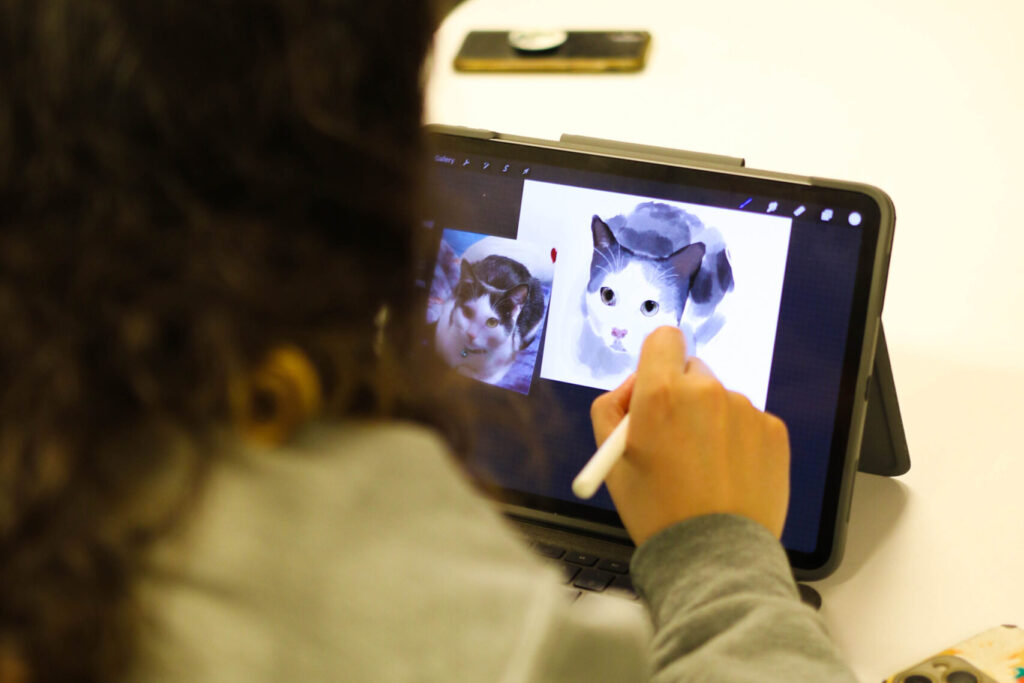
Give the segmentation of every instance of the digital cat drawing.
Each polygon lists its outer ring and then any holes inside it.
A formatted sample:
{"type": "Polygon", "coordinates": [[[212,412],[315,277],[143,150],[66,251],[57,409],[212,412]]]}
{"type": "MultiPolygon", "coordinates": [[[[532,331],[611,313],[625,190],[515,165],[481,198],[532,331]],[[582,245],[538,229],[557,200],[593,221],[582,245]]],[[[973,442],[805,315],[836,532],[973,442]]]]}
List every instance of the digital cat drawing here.
{"type": "Polygon", "coordinates": [[[595,214],[591,223],[593,246],[589,280],[583,298],[584,324],[578,347],[580,359],[599,377],[625,373],[635,368],[641,346],[647,335],[659,326],[667,325],[678,326],[696,277],[701,268],[706,249],[705,244],[696,242],[671,251],[671,240],[656,232],[640,233],[631,248],[619,243],[608,224],[595,214]]]}
{"type": "Polygon", "coordinates": [[[441,306],[435,336],[435,349],[446,362],[461,373],[488,383],[498,382],[511,367],[518,353],[530,345],[542,326],[545,308],[544,294],[540,283],[521,263],[505,256],[491,254],[471,264],[465,257],[461,262],[459,279],[450,298],[441,306]]]}

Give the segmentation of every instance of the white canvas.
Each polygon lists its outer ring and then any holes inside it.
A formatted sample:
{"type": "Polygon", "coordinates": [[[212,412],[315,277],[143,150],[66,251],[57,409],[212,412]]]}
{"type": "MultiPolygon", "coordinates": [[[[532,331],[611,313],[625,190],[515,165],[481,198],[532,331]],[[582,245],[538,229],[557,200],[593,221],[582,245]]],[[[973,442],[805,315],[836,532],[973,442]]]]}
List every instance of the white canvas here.
{"type": "MultiPolygon", "coordinates": [[[[689,350],[704,361],[726,387],[746,395],[754,405],[764,409],[774,345],[792,221],[785,217],[733,210],[535,181],[525,181],[517,238],[552,258],[554,274],[540,377],[547,379],[604,389],[616,387],[623,377],[598,377],[579,357],[576,346],[584,322],[581,298],[589,278],[593,241],[590,221],[595,214],[606,221],[617,215],[629,215],[639,204],[653,200],[683,209],[699,218],[707,228],[716,228],[725,240],[734,274],[735,288],[726,294],[716,310],[727,320],[718,333],[706,343],[689,350]]],[[[693,302],[689,302],[680,325],[691,334],[693,302]]]]}

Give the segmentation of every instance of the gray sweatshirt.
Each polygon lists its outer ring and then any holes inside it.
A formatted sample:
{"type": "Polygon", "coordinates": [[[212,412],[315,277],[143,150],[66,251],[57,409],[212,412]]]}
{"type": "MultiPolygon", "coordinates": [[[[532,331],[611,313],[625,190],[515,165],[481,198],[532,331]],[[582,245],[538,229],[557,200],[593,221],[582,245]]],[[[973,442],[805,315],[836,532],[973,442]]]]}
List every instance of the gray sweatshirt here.
{"type": "Polygon", "coordinates": [[[799,602],[784,551],[765,529],[743,518],[719,514],[682,523],[657,534],[635,552],[632,578],[646,605],[609,598],[571,603],[559,571],[536,558],[503,518],[475,491],[436,434],[413,425],[346,423],[311,427],[285,447],[272,450],[236,446],[220,460],[188,525],[153,552],[137,591],[144,616],[140,654],[132,679],[143,681],[625,681],[854,681],[815,613],[799,602]]]}

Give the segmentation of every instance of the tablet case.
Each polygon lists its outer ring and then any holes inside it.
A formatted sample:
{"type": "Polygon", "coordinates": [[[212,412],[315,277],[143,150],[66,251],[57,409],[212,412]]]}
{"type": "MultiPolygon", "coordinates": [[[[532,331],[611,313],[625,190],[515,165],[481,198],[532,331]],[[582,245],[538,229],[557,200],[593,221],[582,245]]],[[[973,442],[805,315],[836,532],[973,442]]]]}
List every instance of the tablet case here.
{"type": "MultiPolygon", "coordinates": [[[[884,476],[900,476],[910,469],[909,451],[903,426],[883,327],[879,325],[878,337],[872,373],[868,380],[868,400],[858,468],[861,472],[884,476]]],[[[560,141],[564,147],[592,153],[621,155],[662,163],[698,162],[702,165],[745,166],[744,158],[723,156],[606,140],[584,136],[562,134],[560,141]]]]}
{"type": "Polygon", "coordinates": [[[896,393],[895,384],[883,329],[880,325],[872,375],[868,391],[868,401],[858,471],[884,476],[899,476],[910,470],[910,458],[896,393]]]}

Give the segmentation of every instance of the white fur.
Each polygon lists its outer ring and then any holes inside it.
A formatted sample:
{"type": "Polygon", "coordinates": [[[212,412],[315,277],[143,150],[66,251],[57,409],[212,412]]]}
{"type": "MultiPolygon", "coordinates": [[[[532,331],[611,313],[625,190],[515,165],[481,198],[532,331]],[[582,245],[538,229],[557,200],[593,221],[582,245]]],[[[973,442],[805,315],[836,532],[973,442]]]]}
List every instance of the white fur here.
{"type": "Polygon", "coordinates": [[[656,328],[665,325],[677,326],[679,322],[669,302],[661,301],[663,290],[650,281],[647,270],[640,263],[630,263],[621,271],[608,274],[601,282],[601,287],[609,287],[615,292],[616,300],[614,305],[609,305],[602,301],[600,287],[593,292],[585,292],[586,317],[593,333],[599,337],[610,350],[638,359],[643,340],[656,328]],[[659,310],[653,315],[644,315],[641,306],[647,299],[659,303],[659,310]]]}
{"type": "MultiPolygon", "coordinates": [[[[451,299],[442,305],[435,336],[435,347],[446,363],[463,374],[488,383],[498,382],[506,374],[516,356],[518,336],[514,329],[510,335],[499,322],[495,327],[487,327],[487,320],[500,318],[491,308],[489,295],[485,294],[469,302],[469,316],[459,307],[455,307],[455,300],[451,299]]],[[[513,321],[519,316],[516,310],[513,321]]]]}

